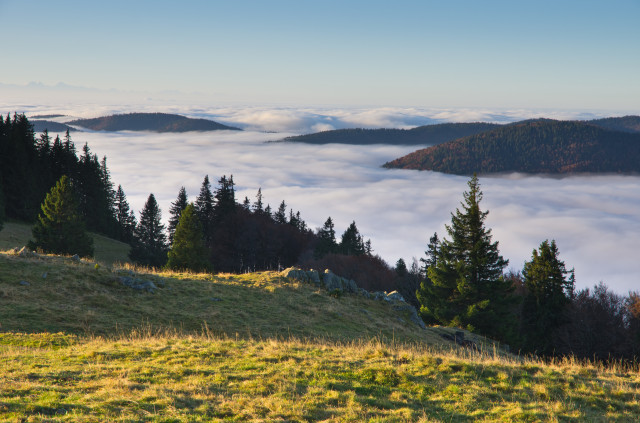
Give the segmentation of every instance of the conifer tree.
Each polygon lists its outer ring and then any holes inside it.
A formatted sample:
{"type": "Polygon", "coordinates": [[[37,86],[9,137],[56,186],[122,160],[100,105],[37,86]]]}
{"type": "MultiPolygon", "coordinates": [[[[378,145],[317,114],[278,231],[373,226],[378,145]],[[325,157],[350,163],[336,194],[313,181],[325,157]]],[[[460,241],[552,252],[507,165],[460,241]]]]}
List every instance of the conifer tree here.
{"type": "Polygon", "coordinates": [[[262,214],[264,210],[263,211],[263,206],[261,188],[259,188],[259,189],[256,196],[256,201],[253,203],[252,208],[254,213],[257,214],[262,214]]]}
{"type": "Polygon", "coordinates": [[[201,186],[200,192],[194,204],[195,210],[201,222],[205,239],[208,245],[210,244],[212,235],[214,216],[214,197],[211,189],[211,185],[208,176],[206,174],[201,186]]]}
{"type": "Polygon", "coordinates": [[[222,221],[227,216],[231,215],[235,210],[236,205],[234,183],[232,174],[228,180],[224,174],[218,181],[218,187],[215,192],[214,196],[215,200],[214,211],[214,221],[218,223],[222,221]]]}
{"type": "Polygon", "coordinates": [[[121,185],[118,185],[118,188],[116,192],[114,204],[116,211],[116,219],[118,223],[118,237],[121,241],[129,243],[133,240],[134,233],[136,226],[136,220],[135,215],[132,210],[131,210],[121,185]]]}
{"type": "Polygon", "coordinates": [[[161,267],[165,264],[167,257],[167,251],[166,236],[164,233],[164,226],[161,222],[161,211],[157,203],[153,194],[150,194],[140,214],[140,219],[136,228],[132,248],[129,254],[130,259],[135,262],[141,264],[156,267],[161,267]]]}
{"type": "Polygon", "coordinates": [[[76,254],[80,256],[91,256],[93,252],[93,239],[86,233],[84,223],[79,211],[78,204],[69,178],[65,174],[56,184],[47,195],[42,205],[38,220],[32,230],[34,241],[30,241],[28,246],[32,249],[41,249],[46,252],[57,254],[76,254]]]}
{"type": "Polygon", "coordinates": [[[173,244],[173,237],[181,215],[183,211],[189,204],[185,187],[183,186],[179,191],[177,198],[173,203],[172,201],[169,211],[170,215],[168,227],[169,239],[169,244],[173,244]]]}
{"type": "Polygon", "coordinates": [[[567,271],[564,262],[558,259],[558,250],[554,239],[550,243],[546,239],[540,246],[538,250],[533,250],[531,261],[525,263],[522,273],[526,290],[522,311],[522,333],[525,339],[525,349],[530,352],[537,352],[543,354],[553,354],[553,334],[561,325],[567,321],[566,311],[571,302],[575,286],[574,270],[567,271]]]}
{"type": "Polygon", "coordinates": [[[513,336],[515,328],[514,321],[511,311],[514,300],[512,287],[509,281],[504,279],[503,271],[508,263],[498,252],[498,242],[491,242],[491,230],[485,228],[484,222],[488,213],[478,207],[483,195],[476,175],[468,182],[469,190],[464,193],[464,201],[452,216],[451,226],[447,225],[446,229],[451,240],[443,239],[435,255],[435,263],[428,268],[428,277],[432,284],[429,295],[423,297],[421,310],[427,317],[445,325],[460,327],[502,340],[506,340],[513,336]]]}
{"type": "Polygon", "coordinates": [[[332,217],[328,217],[324,224],[322,228],[319,229],[317,233],[318,241],[315,251],[315,257],[320,258],[327,254],[336,252],[338,246],[335,237],[335,233],[334,224],[331,218],[332,217]]]}
{"type": "Polygon", "coordinates": [[[363,240],[356,225],[355,221],[353,221],[341,236],[341,240],[339,248],[342,254],[349,255],[361,255],[365,254],[365,248],[363,240]]]}
{"type": "Polygon", "coordinates": [[[287,207],[285,201],[283,200],[280,205],[278,209],[274,214],[274,220],[276,223],[285,224],[287,223],[286,210],[287,207]]]}
{"type": "Polygon", "coordinates": [[[167,268],[175,270],[190,270],[196,272],[206,271],[210,269],[210,264],[208,259],[209,251],[204,242],[201,223],[195,211],[193,204],[189,204],[181,213],[179,221],[176,227],[172,245],[168,255],[167,268]]]}

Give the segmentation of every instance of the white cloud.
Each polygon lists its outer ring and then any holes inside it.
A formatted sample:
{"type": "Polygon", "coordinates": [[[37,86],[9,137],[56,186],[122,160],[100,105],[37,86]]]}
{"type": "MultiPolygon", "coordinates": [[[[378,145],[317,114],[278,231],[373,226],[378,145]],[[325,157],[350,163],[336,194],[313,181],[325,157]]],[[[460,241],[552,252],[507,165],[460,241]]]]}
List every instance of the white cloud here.
{"type": "MultiPolygon", "coordinates": [[[[450,222],[450,214],[459,204],[468,178],[437,173],[381,169],[380,164],[411,151],[413,147],[322,145],[300,145],[264,143],[273,134],[250,132],[222,132],[217,133],[165,134],[133,133],[80,133],[75,136],[78,143],[88,142],[94,152],[108,155],[113,181],[122,184],[134,210],[140,211],[150,191],[156,195],[166,219],[171,201],[175,200],[180,186],[185,185],[191,199],[195,199],[204,175],[208,174],[213,183],[223,174],[234,174],[239,200],[247,196],[253,201],[257,189],[261,186],[265,201],[275,209],[283,199],[295,210],[299,210],[311,228],[319,227],[329,215],[333,218],[340,234],[353,219],[365,237],[371,238],[375,251],[392,264],[399,258],[421,257],[433,231],[445,236],[444,225],[450,222]]],[[[569,268],[575,266],[579,287],[591,286],[601,280],[619,292],[636,289],[640,266],[636,256],[640,246],[640,177],[624,176],[591,176],[560,179],[511,175],[503,178],[481,178],[484,195],[483,207],[491,211],[487,222],[512,268],[519,269],[544,239],[556,239],[563,259],[569,268]]]]}
{"type": "MultiPolygon", "coordinates": [[[[210,118],[228,124],[251,128],[256,131],[176,134],[76,132],[73,136],[78,146],[88,142],[93,152],[107,156],[114,183],[122,185],[134,210],[140,211],[150,191],[155,194],[166,218],[180,187],[184,185],[191,199],[195,199],[205,173],[215,183],[220,176],[234,174],[239,200],[247,196],[253,201],[258,188],[262,187],[265,202],[276,208],[283,199],[295,210],[299,210],[311,228],[320,227],[329,215],[333,218],[340,234],[354,219],[365,238],[372,238],[374,250],[392,264],[399,258],[421,257],[433,232],[445,236],[444,225],[450,222],[450,214],[460,203],[468,178],[437,173],[381,169],[380,164],[413,151],[414,147],[396,146],[299,145],[263,142],[323,127],[386,126],[407,127],[423,121],[464,121],[477,120],[508,121],[539,116],[532,111],[452,110],[383,108],[373,109],[295,108],[191,106],[132,103],[128,106],[29,106],[29,114],[58,112],[74,116],[92,117],[115,112],[158,111],[210,118]],[[258,131],[285,131],[277,134],[258,131]]],[[[547,178],[513,174],[481,179],[484,195],[483,208],[490,210],[487,223],[512,269],[519,269],[544,239],[556,239],[561,256],[569,268],[575,266],[578,286],[585,287],[603,281],[620,293],[638,288],[640,237],[640,176],[588,176],[564,178],[547,178]]],[[[588,114],[549,111],[546,117],[592,117],[588,114]]],[[[0,105],[0,111],[13,111],[16,104],[0,105]]]]}

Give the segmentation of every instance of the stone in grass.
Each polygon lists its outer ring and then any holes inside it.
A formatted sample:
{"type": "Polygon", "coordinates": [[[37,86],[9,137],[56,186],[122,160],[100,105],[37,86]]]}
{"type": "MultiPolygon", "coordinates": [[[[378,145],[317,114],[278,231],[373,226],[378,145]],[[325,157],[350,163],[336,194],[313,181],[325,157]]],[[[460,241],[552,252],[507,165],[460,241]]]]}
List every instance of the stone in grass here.
{"type": "Polygon", "coordinates": [[[22,281],[19,281],[19,284],[22,286],[28,286],[32,285],[28,282],[24,280],[20,280],[22,281]]]}

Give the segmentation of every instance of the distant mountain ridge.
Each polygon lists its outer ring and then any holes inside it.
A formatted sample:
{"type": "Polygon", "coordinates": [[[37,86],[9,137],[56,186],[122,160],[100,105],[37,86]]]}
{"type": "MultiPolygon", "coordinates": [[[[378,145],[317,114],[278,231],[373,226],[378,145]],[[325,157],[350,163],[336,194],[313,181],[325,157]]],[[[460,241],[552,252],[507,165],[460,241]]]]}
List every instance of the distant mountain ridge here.
{"type": "Polygon", "coordinates": [[[282,142],[295,142],[317,144],[337,143],[357,145],[380,144],[407,145],[433,145],[459,138],[484,132],[499,127],[499,124],[480,122],[472,123],[446,123],[426,125],[410,129],[361,129],[363,128],[333,130],[284,138],[282,142]]]}
{"type": "Polygon", "coordinates": [[[120,114],[88,119],[78,119],[66,123],[69,125],[73,125],[97,131],[137,131],[170,132],[208,131],[225,130],[241,130],[241,129],[221,124],[211,120],[189,118],[181,115],[161,113],[130,113],[128,114],[120,114]]]}
{"type": "Polygon", "coordinates": [[[458,139],[419,150],[385,164],[384,167],[435,171],[462,175],[510,172],[562,174],[582,172],[611,173],[640,173],[640,132],[634,130],[635,121],[640,121],[639,117],[628,116],[621,118],[610,118],[591,121],[561,121],[546,119],[530,120],[502,126],[490,131],[458,139]]]}

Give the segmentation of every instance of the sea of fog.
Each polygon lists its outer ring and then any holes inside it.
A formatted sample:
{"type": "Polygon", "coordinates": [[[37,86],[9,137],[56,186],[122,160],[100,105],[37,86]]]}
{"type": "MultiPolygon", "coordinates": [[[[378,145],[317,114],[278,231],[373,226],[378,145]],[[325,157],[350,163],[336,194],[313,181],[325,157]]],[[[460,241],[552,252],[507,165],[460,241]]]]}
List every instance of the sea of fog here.
{"type": "MultiPolygon", "coordinates": [[[[188,109],[173,107],[126,110],[108,106],[88,108],[26,107],[20,110],[28,114],[57,112],[76,116],[91,117],[122,111],[157,111],[181,113],[196,117],[205,117],[246,129],[241,132],[231,131],[183,134],[75,132],[72,136],[79,149],[86,141],[97,156],[106,155],[114,184],[122,184],[133,210],[140,211],[149,193],[153,192],[162,208],[164,220],[181,186],[185,186],[192,201],[197,195],[204,176],[209,175],[213,186],[220,176],[233,174],[239,202],[247,195],[253,202],[258,188],[262,188],[263,200],[274,208],[283,200],[303,217],[311,228],[317,228],[331,215],[339,235],[354,219],[363,237],[372,239],[373,250],[392,265],[401,257],[410,264],[413,257],[423,257],[428,240],[434,232],[446,237],[445,226],[460,203],[469,178],[438,173],[382,169],[381,164],[417,149],[413,146],[384,146],[312,145],[285,143],[266,143],[292,134],[342,127],[409,127],[433,122],[478,120],[504,122],[537,116],[565,118],[591,118],[590,114],[519,111],[380,109],[302,109],[268,108],[188,109]]],[[[519,270],[544,239],[555,239],[567,268],[575,267],[578,288],[590,287],[601,281],[619,293],[640,289],[640,176],[582,176],[559,178],[511,174],[480,179],[484,197],[481,207],[490,211],[486,222],[503,255],[510,260],[509,268],[519,270]]]]}

